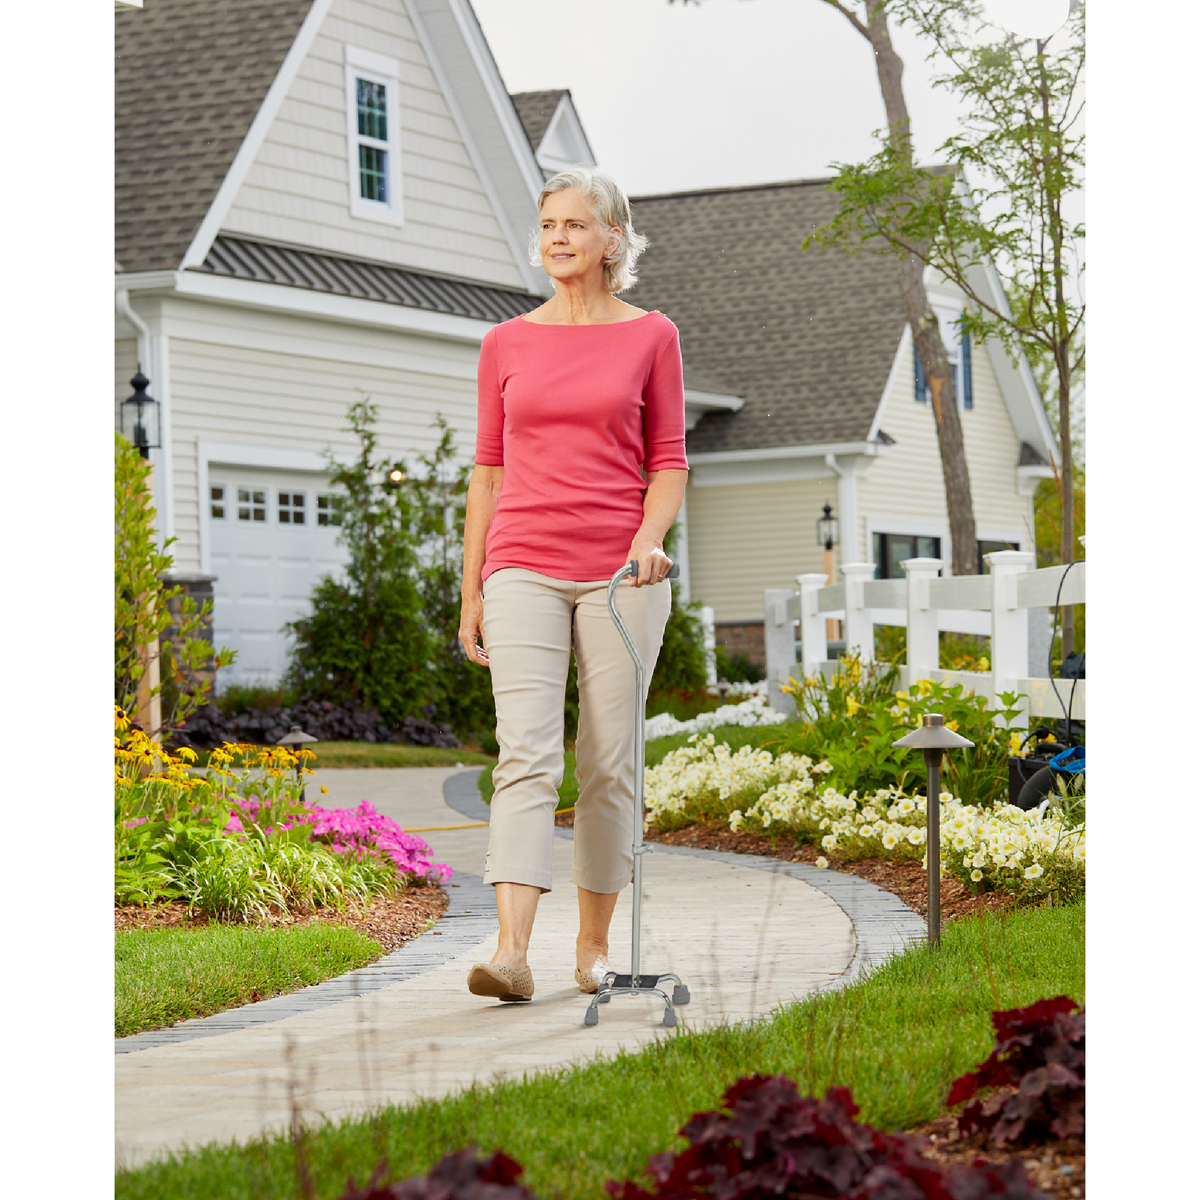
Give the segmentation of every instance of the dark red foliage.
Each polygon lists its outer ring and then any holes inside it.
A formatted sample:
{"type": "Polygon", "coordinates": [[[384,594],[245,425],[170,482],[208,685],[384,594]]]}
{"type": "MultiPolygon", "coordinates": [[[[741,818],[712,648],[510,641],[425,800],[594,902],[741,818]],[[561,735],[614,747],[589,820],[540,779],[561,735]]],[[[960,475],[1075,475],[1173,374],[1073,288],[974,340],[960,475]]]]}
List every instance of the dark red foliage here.
{"type": "Polygon", "coordinates": [[[359,1190],[351,1181],[338,1200],[536,1200],[533,1194],[517,1181],[524,1169],[514,1160],[498,1150],[489,1158],[479,1158],[474,1147],[467,1147],[442,1158],[426,1176],[415,1177],[388,1185],[377,1183],[382,1171],[378,1170],[365,1187],[359,1190]]]}
{"type": "Polygon", "coordinates": [[[993,1012],[992,1021],[998,1035],[991,1055],[974,1071],[956,1079],[946,1102],[950,1108],[974,1097],[983,1089],[1017,1089],[997,1092],[968,1105],[958,1119],[959,1130],[966,1135],[986,1130],[996,1145],[1008,1142],[1028,1144],[1084,1136],[1085,1080],[1085,1011],[1067,996],[1056,996],[1021,1009],[993,1012]]]}
{"type": "Polygon", "coordinates": [[[653,1191],[629,1181],[605,1185],[614,1200],[761,1200],[771,1197],[844,1200],[1039,1200],[1020,1163],[991,1164],[982,1159],[946,1170],[922,1155],[920,1138],[887,1134],[853,1120],[859,1110],[848,1088],[830,1088],[822,1101],[800,1095],[794,1082],[782,1075],[745,1077],[723,1095],[724,1110],[698,1113],[679,1131],[690,1143],[686,1150],[651,1156],[647,1169],[653,1191]]]}

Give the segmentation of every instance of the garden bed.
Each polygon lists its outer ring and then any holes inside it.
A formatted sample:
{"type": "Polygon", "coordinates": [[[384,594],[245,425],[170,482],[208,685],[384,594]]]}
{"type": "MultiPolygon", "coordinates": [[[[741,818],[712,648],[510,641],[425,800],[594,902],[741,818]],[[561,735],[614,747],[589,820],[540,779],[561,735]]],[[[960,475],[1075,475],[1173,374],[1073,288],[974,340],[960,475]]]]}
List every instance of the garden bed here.
{"type": "MultiPolygon", "coordinates": [[[[322,909],[305,913],[275,912],[259,923],[259,927],[297,927],[315,923],[342,925],[353,929],[379,943],[386,953],[391,953],[420,934],[445,911],[448,904],[448,894],[438,886],[422,886],[379,897],[361,907],[347,906],[344,910],[322,909]]],[[[119,906],[115,908],[115,930],[193,928],[208,925],[210,918],[199,914],[189,917],[186,904],[176,901],[147,907],[119,906]]]]}

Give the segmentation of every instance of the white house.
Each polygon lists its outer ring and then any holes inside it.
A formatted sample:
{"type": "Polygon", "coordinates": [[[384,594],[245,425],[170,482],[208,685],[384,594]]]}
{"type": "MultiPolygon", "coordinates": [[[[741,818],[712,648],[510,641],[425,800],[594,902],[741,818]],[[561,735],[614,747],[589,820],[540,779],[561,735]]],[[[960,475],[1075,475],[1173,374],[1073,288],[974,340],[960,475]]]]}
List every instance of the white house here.
{"type": "MultiPolygon", "coordinates": [[[[240,651],[227,680],[272,683],[286,666],[283,624],[301,612],[315,580],[340,564],[323,451],[348,454],[355,448],[343,427],[348,404],[366,394],[380,407],[380,447],[398,459],[433,450],[435,413],[448,418],[463,458],[473,454],[477,347],[489,327],[538,305],[551,291],[546,275],[528,264],[527,245],[541,183],[564,165],[595,161],[568,91],[509,95],[467,0],[146,0],[116,12],[116,401],[119,408],[139,363],[161,408],[162,448],[151,453],[160,530],[172,538],[177,579],[214,600],[214,640],[240,651]]],[[[778,292],[769,273],[746,257],[750,241],[721,215],[721,204],[755,204],[755,188],[636,199],[635,219],[653,241],[633,303],[663,309],[682,329],[692,475],[683,529],[691,595],[713,605],[728,631],[761,622],[761,591],[813,566],[812,523],[828,497],[863,555],[878,537],[944,536],[944,504],[928,407],[913,402],[912,358],[894,282],[851,261],[821,255],[821,271],[778,292]],[[680,213],[709,248],[714,227],[722,243],[698,276],[690,235],[671,231],[680,213]],[[822,287],[845,292],[830,314],[818,317],[822,287]],[[775,379],[769,366],[792,363],[775,379]]],[[[1031,546],[1029,487],[1054,452],[1027,368],[1010,366],[990,349],[972,355],[974,409],[964,417],[981,538],[1031,546]]],[[[779,184],[799,223],[787,235],[795,243],[820,188],[779,184]]],[[[962,302],[942,288],[948,310],[962,302]]]]}

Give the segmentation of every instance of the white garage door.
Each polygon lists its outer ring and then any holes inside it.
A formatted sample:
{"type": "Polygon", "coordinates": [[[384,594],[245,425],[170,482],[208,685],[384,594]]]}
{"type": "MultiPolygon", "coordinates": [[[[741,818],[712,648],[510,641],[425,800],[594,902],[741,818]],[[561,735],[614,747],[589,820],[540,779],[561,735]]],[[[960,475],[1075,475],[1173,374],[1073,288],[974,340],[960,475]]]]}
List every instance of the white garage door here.
{"type": "Polygon", "coordinates": [[[323,574],[339,575],[347,555],[337,543],[335,498],[324,475],[315,473],[210,465],[207,504],[211,569],[214,576],[213,643],[239,651],[235,665],[221,672],[220,684],[277,685],[286,670],[290,642],[282,627],[308,610],[312,588],[323,574]]]}

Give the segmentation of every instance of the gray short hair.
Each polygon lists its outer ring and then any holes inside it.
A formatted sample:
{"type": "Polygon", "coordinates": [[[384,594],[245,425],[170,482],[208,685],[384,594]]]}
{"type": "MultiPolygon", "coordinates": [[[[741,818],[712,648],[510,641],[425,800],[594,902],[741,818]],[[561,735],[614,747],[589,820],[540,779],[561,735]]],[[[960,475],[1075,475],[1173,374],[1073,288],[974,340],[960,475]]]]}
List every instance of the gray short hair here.
{"type": "MultiPolygon", "coordinates": [[[[572,191],[583,196],[588,202],[595,217],[606,228],[616,227],[621,233],[621,240],[614,254],[604,257],[604,285],[610,293],[618,293],[634,287],[637,281],[636,263],[649,241],[633,229],[629,200],[621,186],[609,174],[579,165],[559,173],[546,182],[538,198],[537,205],[539,215],[546,198],[555,192],[572,191]]],[[[532,232],[529,245],[531,265],[541,266],[540,223],[532,232]]]]}

